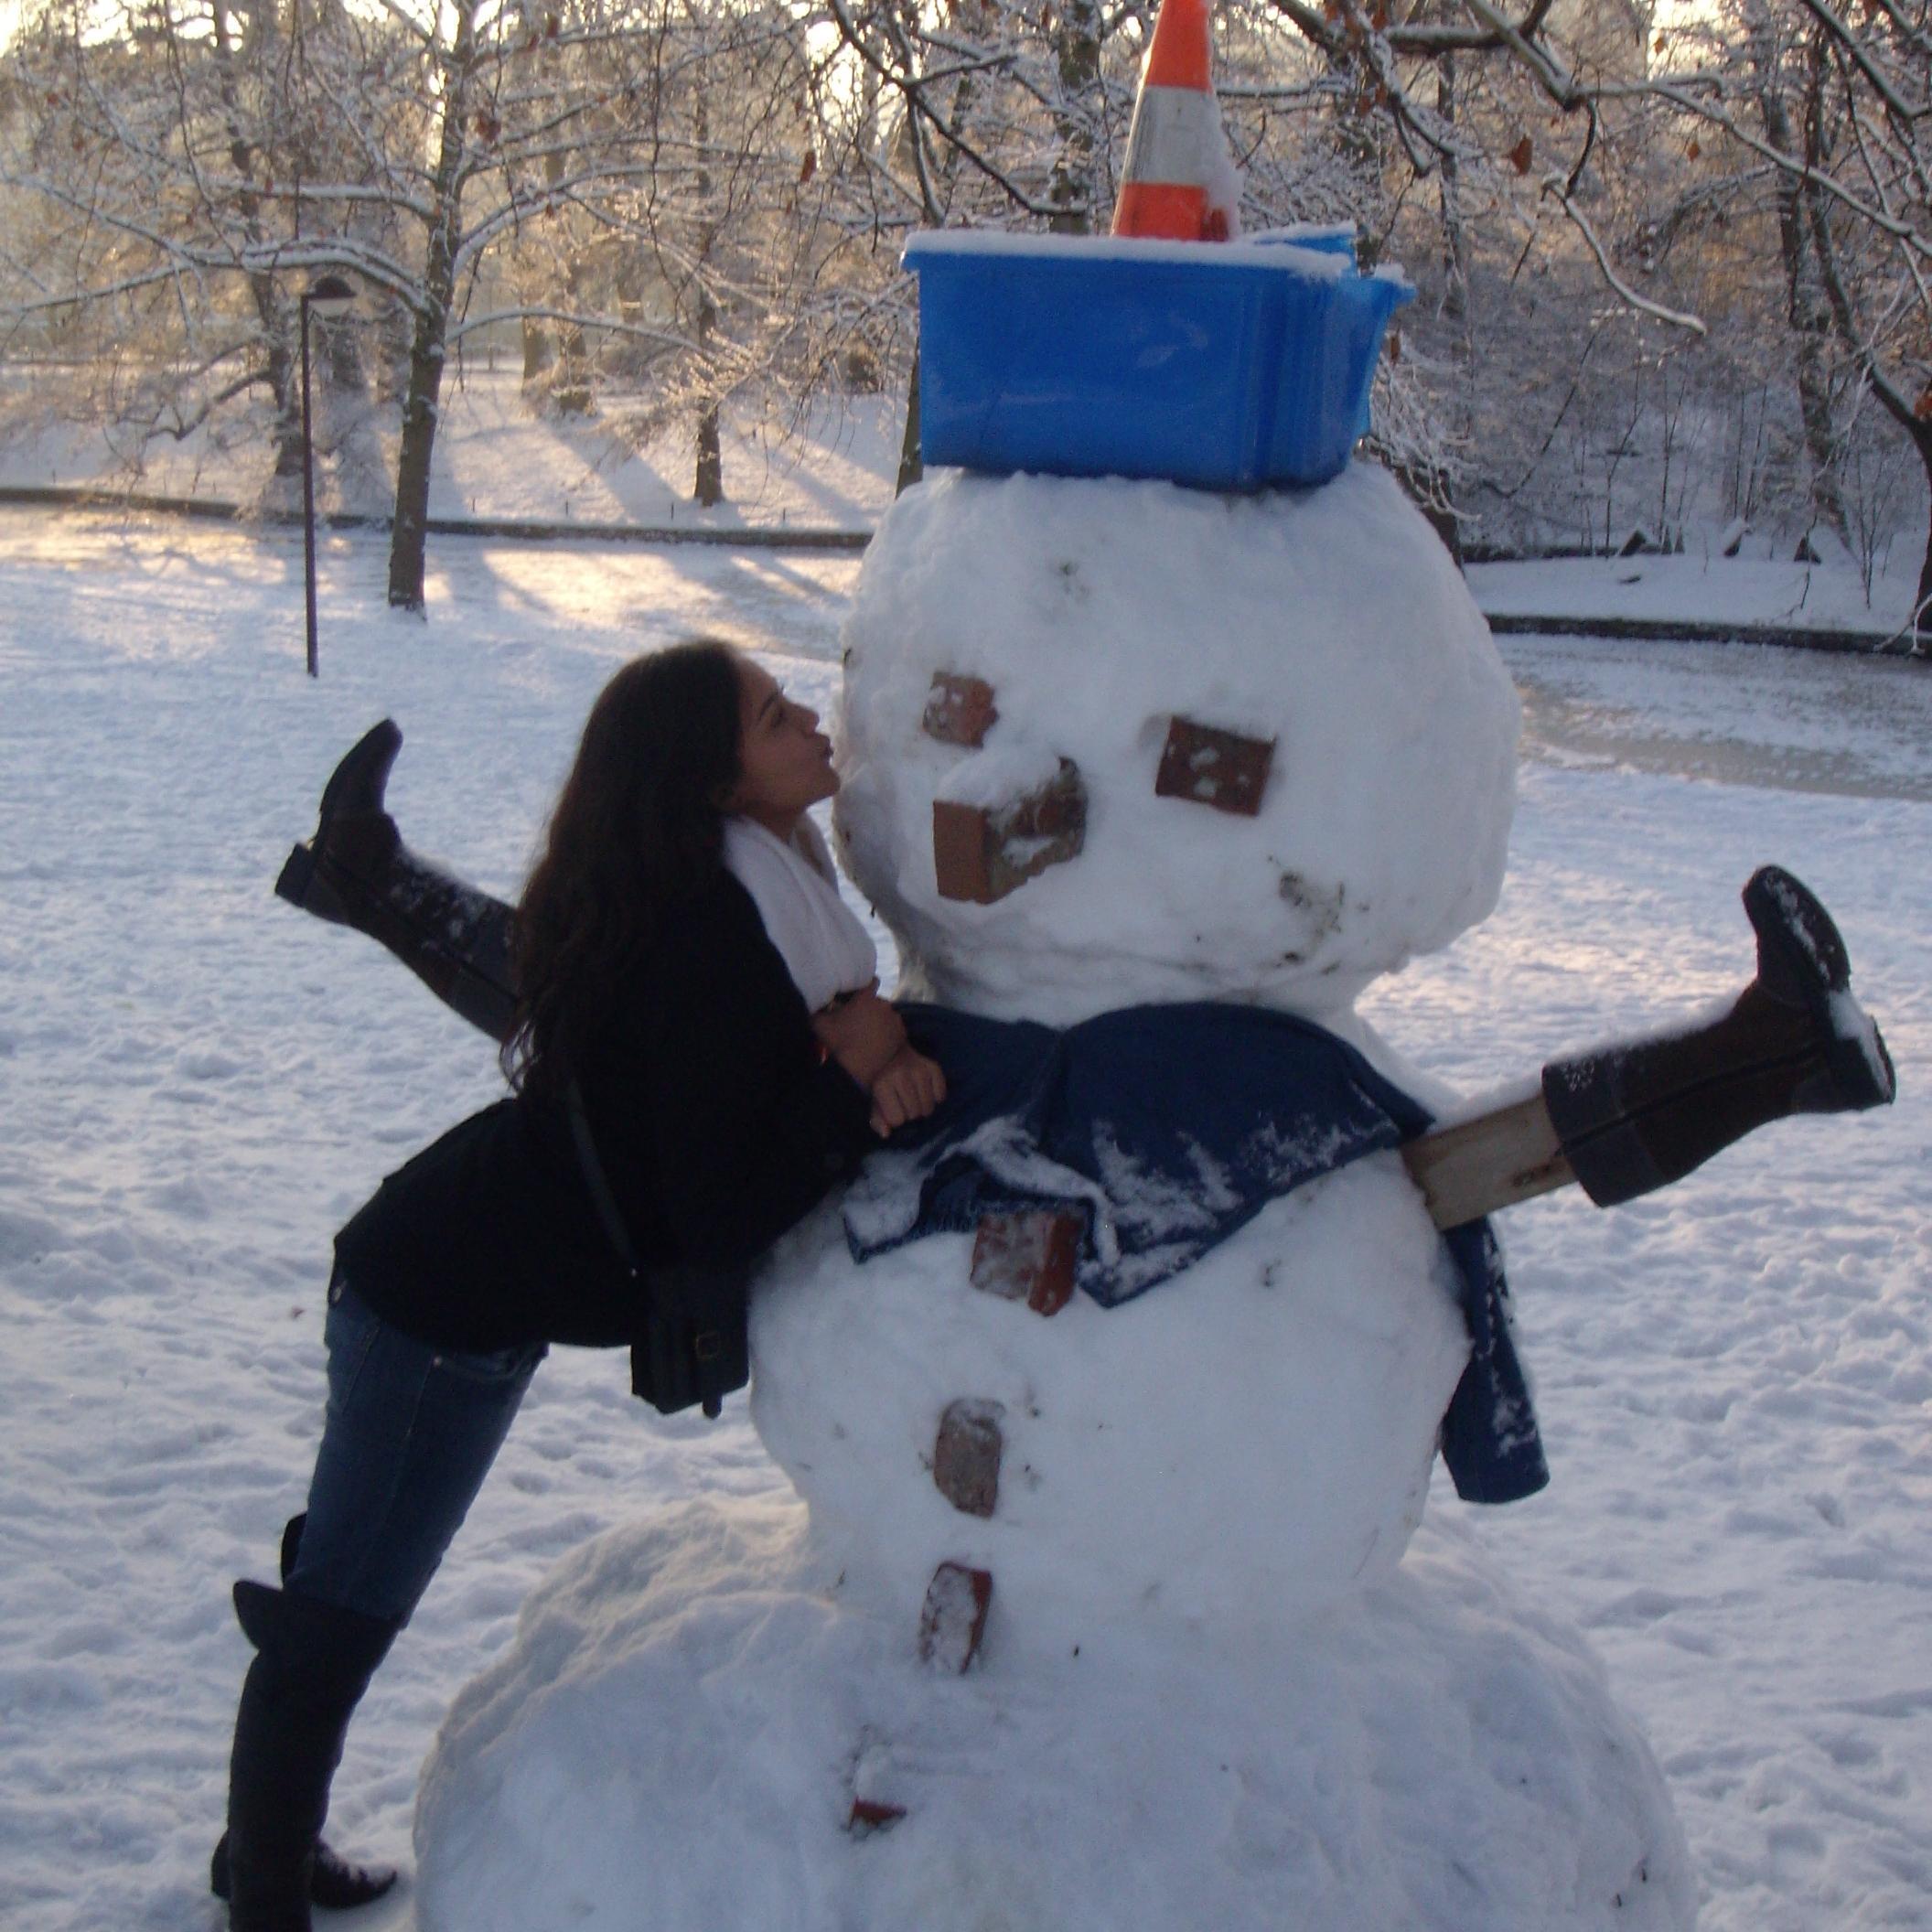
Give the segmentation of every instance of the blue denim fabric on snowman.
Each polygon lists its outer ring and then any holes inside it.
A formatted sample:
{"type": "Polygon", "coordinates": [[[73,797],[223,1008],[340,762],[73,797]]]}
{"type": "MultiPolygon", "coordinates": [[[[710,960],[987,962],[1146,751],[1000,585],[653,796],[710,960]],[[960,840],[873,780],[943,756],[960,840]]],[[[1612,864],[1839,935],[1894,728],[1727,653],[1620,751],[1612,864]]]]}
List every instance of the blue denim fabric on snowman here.
{"type": "MultiPolygon", "coordinates": [[[[900,1008],[915,1043],[947,1069],[949,1099],[933,1116],[901,1131],[847,1195],[845,1227],[853,1256],[862,1261],[928,1233],[972,1231],[982,1214],[1053,1208],[1084,1219],[1075,1283],[1100,1305],[1113,1308],[1184,1271],[1274,1199],[1365,1154],[1395,1147],[1428,1128],[1429,1111],[1375,1070],[1358,1051],[1313,1023],[1269,1009],[1204,1002],[1119,1009],[1064,1030],[910,1004],[900,1008]],[[1158,1219],[1144,1211],[1150,1191],[1185,1207],[1158,1219]]],[[[1472,1354],[1443,1422],[1442,1454],[1462,1497],[1497,1504],[1536,1493],[1549,1479],[1529,1389],[1514,1347],[1500,1251],[1487,1220],[1453,1229],[1444,1238],[1456,1266],[1472,1354]]]]}

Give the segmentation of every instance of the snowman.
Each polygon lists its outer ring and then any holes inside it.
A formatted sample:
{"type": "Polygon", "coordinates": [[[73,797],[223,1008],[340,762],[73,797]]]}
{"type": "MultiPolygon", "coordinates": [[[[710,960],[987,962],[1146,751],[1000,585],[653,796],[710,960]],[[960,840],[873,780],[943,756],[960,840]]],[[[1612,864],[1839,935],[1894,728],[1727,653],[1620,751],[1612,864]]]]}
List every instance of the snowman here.
{"type": "Polygon", "coordinates": [[[1573,1176],[1608,1201],[1677,1172],[1743,1128],[1712,1070],[1727,1055],[1758,1114],[1827,1102],[1839,1076],[1878,1087],[1883,1050],[1851,998],[1830,922],[1785,874],[1752,882],[1760,975],[1727,1012],[1676,1036],[1561,1063],[1498,1114],[1424,1131],[1450,1105],[1355,1012],[1362,990],[1482,919],[1498,895],[1510,817],[1518,704],[1481,618],[1433,532],[1381,471],[1358,464],[1317,489],[1234,496],[1137,480],[946,473],[902,497],[867,553],[848,629],[835,833],[850,875],[897,938],[911,1029],[950,1068],[948,1107],[779,1245],[753,1292],[751,1420],[791,1489],[653,1510],[565,1562],[526,1607],[516,1646],[458,1699],[425,1776],[418,1820],[419,1923],[434,1929],[566,1922],[656,1927],[1536,1927],[1690,1925],[1695,1884],[1660,1775],[1576,1636],[1513,1600],[1465,1533],[1417,1531],[1438,1453],[1465,1495],[1502,1501],[1544,1480],[1532,1410],[1511,1349],[1498,1261],[1478,1211],[1573,1176]],[[1769,1106],[1766,1058],[1806,1067],[1769,1106]]]}
{"type": "Polygon", "coordinates": [[[1759,973],[1735,1003],[1682,1032],[1557,1063],[1510,1105],[1429,1132],[1448,1103],[1356,1014],[1361,990],[1482,919],[1498,894],[1511,809],[1517,700],[1453,563],[1384,474],[1359,465],[1316,489],[1231,497],[1156,482],[948,473],[902,497],[867,553],[848,630],[835,832],[851,875],[897,937],[909,1027],[950,1068],[947,1107],[779,1244],[753,1289],[751,1421],[788,1484],[641,1512],[563,1562],[525,1606],[511,1650],[458,1696],[424,1776],[416,1830],[423,1927],[986,1928],[1682,1927],[1694,1919],[1695,1881],[1660,1774],[1577,1636],[1513,1596],[1465,1530],[1421,1524],[1433,1460],[1481,1501],[1528,1494],[1545,1475],[1483,1209],[1572,1178],[1606,1202],[1657,1186],[1770,1113],[1887,1098],[1883,1046],[1851,997],[1836,931],[1796,880],[1767,867],[1747,892],[1759,973]]]}
{"type": "MultiPolygon", "coordinates": [[[[1422,1525],[1435,1458],[1465,1497],[1507,1503],[1548,1479],[1487,1211],[1573,1180],[1605,1206],[1669,1182],[1766,1118],[1889,1100],[1892,1075],[1824,909],[1776,867],[1746,887],[1758,974],[1726,1009],[1677,1033],[1551,1065],[1508,1106],[1431,1130],[1454,1106],[1356,1012],[1365,988],[1482,921],[1500,892],[1514,795],[1518,700],[1454,564],[1384,471],[1348,461],[1379,325],[1328,428],[1342,457],[1294,488],[1182,488],[1171,456],[1123,461],[1111,404],[1072,476],[1012,458],[941,470],[896,502],[867,552],[847,630],[834,834],[848,874],[896,939],[909,1029],[949,1069],[948,1104],[779,1244],[753,1289],[751,1417],[786,1486],[652,1510],[565,1561],[525,1607],[515,1646],[458,1697],[424,1776],[417,1823],[419,1924],[469,1931],[571,1923],[644,1928],[1245,1928],[1687,1927],[1696,1889],[1662,1777],[1577,1637],[1514,1598],[1465,1532],[1422,1525]]],[[[928,268],[1158,281],[1186,247],[994,241],[934,249],[928,268]]],[[[1322,306],[1364,280],[1319,237],[1227,253],[1322,306]]],[[[1191,327],[1161,356],[1131,328],[1134,381],[1186,384],[1191,327]]],[[[947,409],[946,331],[927,313],[928,394],[947,409]]],[[[1025,312],[1001,298],[1002,335],[1025,345],[1025,312]]]]}

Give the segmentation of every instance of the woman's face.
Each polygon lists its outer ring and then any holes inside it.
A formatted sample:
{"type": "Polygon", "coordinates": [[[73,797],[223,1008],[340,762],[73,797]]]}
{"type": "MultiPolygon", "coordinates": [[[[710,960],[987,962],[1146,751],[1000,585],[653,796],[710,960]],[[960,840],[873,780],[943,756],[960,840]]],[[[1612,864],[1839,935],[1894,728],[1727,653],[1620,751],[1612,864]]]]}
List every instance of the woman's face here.
{"type": "Polygon", "coordinates": [[[725,802],[726,811],[756,820],[782,837],[789,837],[804,809],[836,793],[839,780],[832,764],[832,742],[820,731],[817,713],[789,699],[772,676],[755,663],[740,658],[737,666],[739,691],[739,777],[725,802]]]}

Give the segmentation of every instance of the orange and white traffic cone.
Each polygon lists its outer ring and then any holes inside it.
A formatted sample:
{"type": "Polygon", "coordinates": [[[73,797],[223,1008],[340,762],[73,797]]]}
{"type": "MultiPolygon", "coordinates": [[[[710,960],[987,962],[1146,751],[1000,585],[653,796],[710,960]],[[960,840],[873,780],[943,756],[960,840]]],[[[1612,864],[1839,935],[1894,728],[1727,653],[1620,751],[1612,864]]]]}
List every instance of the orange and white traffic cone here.
{"type": "Polygon", "coordinates": [[[1235,178],[1210,79],[1212,43],[1209,0],[1163,0],[1143,67],[1112,224],[1113,235],[1191,241],[1229,239],[1235,178]]]}

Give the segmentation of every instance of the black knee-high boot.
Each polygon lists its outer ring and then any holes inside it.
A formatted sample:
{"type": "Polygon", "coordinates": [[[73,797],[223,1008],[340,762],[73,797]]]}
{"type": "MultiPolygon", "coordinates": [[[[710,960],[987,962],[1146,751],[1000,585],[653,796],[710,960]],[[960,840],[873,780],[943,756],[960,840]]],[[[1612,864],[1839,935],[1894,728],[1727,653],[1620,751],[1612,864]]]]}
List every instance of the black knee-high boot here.
{"type": "MultiPolygon", "coordinates": [[[[313,1905],[327,1909],[347,1910],[365,1905],[386,1894],[397,1881],[397,1869],[385,1865],[362,1865],[344,1859],[319,1838],[316,1843],[308,1893],[313,1905]]],[[[220,1900],[229,1901],[231,1890],[229,1838],[225,1830],[215,1847],[210,1862],[210,1889],[220,1900]]],[[[293,1568],[306,1518],[305,1514],[290,1519],[284,1528],[280,1554],[280,1572],[284,1584],[293,1568]]]]}
{"type": "Polygon", "coordinates": [[[275,884],[278,896],[331,923],[347,925],[377,939],[420,977],[446,1005],[496,1040],[507,1039],[514,1023],[516,1004],[511,954],[514,914],[510,907],[426,862],[406,848],[382,800],[386,781],[402,741],[399,727],[385,718],[346,753],[324,789],[315,839],[293,849],[275,884]]]}
{"type": "MultiPolygon", "coordinates": [[[[311,1932],[310,1909],[329,1785],[340,1758],[349,1718],[402,1625],[399,1620],[381,1620],[248,1581],[233,1586],[237,1617],[257,1653],[247,1672],[239,1705],[231,1759],[228,1828],[214,1874],[225,1878],[231,1932],[311,1932]]],[[[359,1874],[360,1897],[330,1902],[360,1903],[385,1891],[393,1875],[359,1874]]]]}
{"type": "Polygon", "coordinates": [[[1543,1068],[1542,1096],[1563,1153],[1582,1186],[1597,1206],[1615,1205],[1668,1185],[1758,1126],[1790,1114],[1862,1110],[1892,1101],[1896,1079],[1883,1038],[1851,995],[1847,949],[1825,908],[1799,881],[1778,867],[1764,867],[1752,876],[1742,896],[1758,941],[1758,975],[1723,1015],[1700,1028],[1610,1047],[1543,1068]]]}

